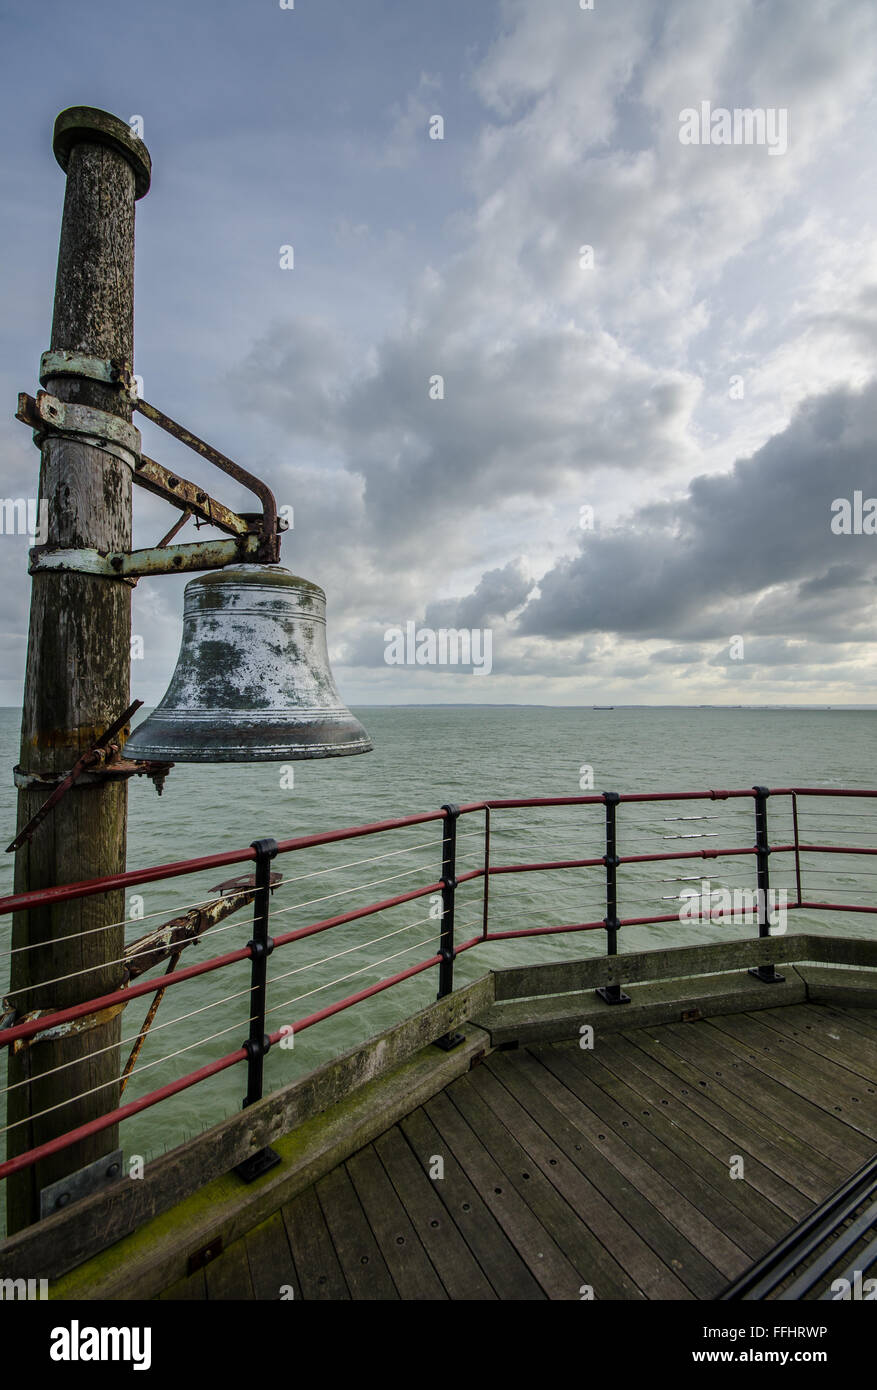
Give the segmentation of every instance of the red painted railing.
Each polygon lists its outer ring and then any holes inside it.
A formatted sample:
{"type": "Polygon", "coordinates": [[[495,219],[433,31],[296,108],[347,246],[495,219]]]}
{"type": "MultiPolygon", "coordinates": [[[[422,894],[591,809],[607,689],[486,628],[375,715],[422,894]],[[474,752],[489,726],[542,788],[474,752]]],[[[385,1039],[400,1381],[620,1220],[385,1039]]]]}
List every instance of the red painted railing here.
{"type": "MultiPolygon", "coordinates": [[[[679,912],[627,917],[617,916],[617,869],[624,865],[754,856],[758,888],[768,889],[768,856],[794,855],[796,896],[788,908],[875,914],[877,906],[804,899],[802,892],[801,855],[876,855],[877,847],[801,843],[798,832],[798,798],[876,798],[877,790],[822,788],[747,789],[666,793],[603,794],[474,802],[427,813],[281,841],[275,850],[279,856],[437,821],[443,822],[442,876],[426,885],[275,936],[272,950],[427,896],[442,894],[438,947],[432,955],[266,1036],[270,1047],[290,1031],[298,1033],[431,968],[439,968],[440,998],[451,991],[454,959],[462,953],[486,942],[601,930],[607,933],[608,954],[617,954],[617,932],[626,927],[679,921],[679,912]],[[676,849],[654,853],[618,854],[616,848],[616,813],[619,806],[644,803],[747,799],[756,802],[756,842],[720,848],[676,849]],[[603,869],[606,876],[606,916],[582,922],[494,931],[489,929],[489,884],[496,876],[584,868],[603,869]],[[606,812],[606,853],[586,858],[504,864],[490,863],[491,817],[500,810],[604,806],[606,812]],[[482,928],[479,934],[457,944],[454,932],[454,896],[461,883],[483,881],[482,928]],[[454,849],[457,819],[484,813],[484,852],[482,866],[457,875],[454,849]],[[768,798],[790,797],[795,838],[789,843],[769,844],[765,813],[768,798]]],[[[0,898],[0,916],[238,864],[260,860],[256,847],[242,849],[0,898]]],[[[142,981],[0,1030],[0,1047],[7,1047],[99,1011],[256,957],[250,945],[149,981],[142,981]]],[[[0,1164],[1,1179],[163,1101],[239,1063],[253,1060],[252,1049],[245,1045],[180,1078],[0,1164]]],[[[758,908],[759,936],[771,934],[763,897],[758,908]]],[[[609,1003],[623,1000],[618,985],[609,989],[609,1003]]],[[[728,915],[718,909],[705,915],[718,918],[728,915]]]]}

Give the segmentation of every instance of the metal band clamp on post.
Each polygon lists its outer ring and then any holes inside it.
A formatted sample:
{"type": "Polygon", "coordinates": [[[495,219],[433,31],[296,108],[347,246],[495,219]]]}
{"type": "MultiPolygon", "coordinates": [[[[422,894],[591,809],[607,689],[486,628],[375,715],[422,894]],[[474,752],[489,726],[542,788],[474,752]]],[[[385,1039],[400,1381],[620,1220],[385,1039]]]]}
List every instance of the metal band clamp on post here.
{"type": "MultiPolygon", "coordinates": [[[[78,787],[101,786],[107,783],[126,780],[134,776],[145,775],[155,779],[161,769],[171,768],[172,763],[163,763],[153,760],[128,760],[109,753],[106,763],[83,771],[78,774],[76,781],[78,787]]],[[[70,772],[33,772],[16,765],[13,769],[13,784],[18,790],[34,788],[52,790],[66,780],[70,772]]]]}
{"type": "Polygon", "coordinates": [[[134,472],[141,456],[141,434],[137,428],[120,417],[99,409],[75,403],[63,402],[46,391],[40,391],[34,399],[26,393],[19,393],[16,418],[34,429],[34,441],[39,447],[47,435],[68,437],[110,453],[125,462],[134,472]]]}
{"type": "Polygon", "coordinates": [[[104,359],[68,350],[49,350],[41,354],[39,376],[40,384],[45,387],[51,379],[62,377],[74,377],[92,380],[115,387],[133,403],[138,399],[136,385],[131,364],[121,359],[104,359]]]}

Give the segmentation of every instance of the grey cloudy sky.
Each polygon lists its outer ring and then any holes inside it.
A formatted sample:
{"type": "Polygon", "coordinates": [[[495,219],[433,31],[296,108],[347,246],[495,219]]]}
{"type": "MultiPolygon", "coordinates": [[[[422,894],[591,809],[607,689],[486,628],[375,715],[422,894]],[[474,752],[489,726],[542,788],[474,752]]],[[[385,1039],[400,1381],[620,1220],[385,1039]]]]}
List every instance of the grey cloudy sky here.
{"type": "MultiPolygon", "coordinates": [[[[0,497],[33,497],[39,463],[27,430],[12,420],[17,390],[34,390],[40,351],[47,347],[64,179],[49,150],[54,115],[74,103],[142,117],[155,172],[150,194],[138,204],[135,365],[147,398],[265,478],[296,514],[282,562],[327,588],[334,672],[349,703],[461,700],[585,703],[875,703],[877,535],[832,532],[832,501],[876,494],[877,380],[876,8],[870,0],[740,0],[595,0],[591,11],[569,0],[298,0],[290,11],[273,0],[65,4],[3,5],[2,260],[0,497]],[[493,669],[489,677],[384,663],[384,630],[410,622],[492,628],[493,669]],[[705,103],[788,112],[788,147],[681,144],[680,112],[705,103]],[[280,269],[281,246],[294,246],[294,270],[280,269]],[[444,140],[429,139],[432,116],[444,119],[444,140]],[[444,399],[429,398],[433,376],[444,377],[444,399]]],[[[164,691],[180,640],[182,580],[139,581],[133,620],[146,654],[132,665],[132,695],[153,703],[164,691]]],[[[25,537],[0,535],[0,704],[20,703],[29,601],[25,537]]],[[[252,505],[144,423],[144,447],[238,506],[252,505]]],[[[160,502],[136,496],[136,544],[151,544],[169,525],[160,502]]]]}

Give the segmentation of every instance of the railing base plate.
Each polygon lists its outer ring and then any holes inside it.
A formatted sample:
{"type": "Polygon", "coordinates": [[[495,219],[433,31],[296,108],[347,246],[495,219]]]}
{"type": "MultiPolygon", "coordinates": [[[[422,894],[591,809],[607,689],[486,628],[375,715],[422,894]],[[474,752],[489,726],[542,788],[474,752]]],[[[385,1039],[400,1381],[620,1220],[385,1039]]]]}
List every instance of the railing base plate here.
{"type": "Polygon", "coordinates": [[[252,1155],[234,1168],[234,1172],[246,1183],[251,1183],[268,1171],[281,1163],[281,1157],[268,1146],[256,1153],[252,1155]]]}
{"type": "Polygon", "coordinates": [[[619,985],[610,985],[596,988],[595,992],[606,1004],[623,1004],[631,1002],[630,996],[623,991],[619,985]]]}
{"type": "Polygon", "coordinates": [[[748,973],[761,982],[768,984],[781,983],[785,981],[785,976],[777,973],[772,965],[762,966],[749,968],[748,973]]]}
{"type": "Polygon", "coordinates": [[[436,1040],[434,1045],[446,1052],[451,1051],[465,1041],[465,1037],[462,1033],[456,1032],[451,1032],[436,1040]]]}

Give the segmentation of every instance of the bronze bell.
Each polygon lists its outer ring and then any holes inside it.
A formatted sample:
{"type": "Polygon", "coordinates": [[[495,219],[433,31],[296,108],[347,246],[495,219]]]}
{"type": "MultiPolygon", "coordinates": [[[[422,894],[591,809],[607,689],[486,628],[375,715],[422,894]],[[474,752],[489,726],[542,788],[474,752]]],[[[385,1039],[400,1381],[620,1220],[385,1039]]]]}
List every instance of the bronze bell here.
{"type": "Polygon", "coordinates": [[[329,665],[326,637],[325,594],[321,588],[278,565],[242,564],[201,575],[185,586],[183,644],[168,690],[155,710],[131,736],[125,747],[125,758],[180,762],[247,762],[340,756],[369,752],[374,747],[362,725],[341,701],[329,665]]]}

